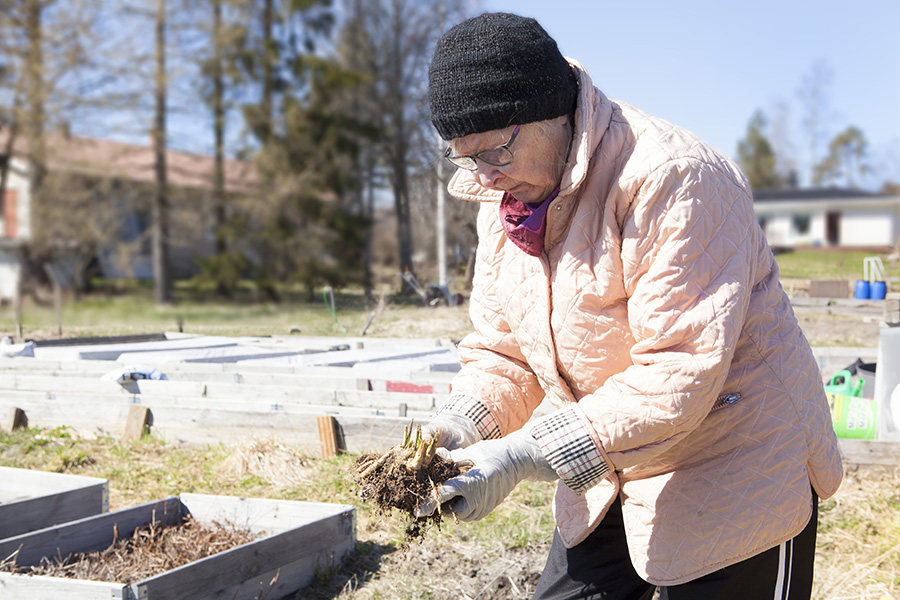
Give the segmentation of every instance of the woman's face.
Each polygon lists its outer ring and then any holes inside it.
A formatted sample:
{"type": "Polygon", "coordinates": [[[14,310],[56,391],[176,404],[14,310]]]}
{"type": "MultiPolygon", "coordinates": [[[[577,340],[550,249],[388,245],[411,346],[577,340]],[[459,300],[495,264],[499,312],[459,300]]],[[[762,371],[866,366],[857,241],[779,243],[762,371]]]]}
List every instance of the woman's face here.
{"type": "MultiPolygon", "coordinates": [[[[473,172],[479,184],[486,188],[507,192],[523,203],[536,203],[545,199],[560,184],[571,136],[567,118],[563,116],[546,121],[521,125],[518,134],[509,148],[513,158],[509,165],[493,166],[476,159],[477,169],[473,172]]],[[[503,129],[474,134],[449,141],[454,155],[471,155],[507,143],[515,127],[511,126],[503,129]]]]}

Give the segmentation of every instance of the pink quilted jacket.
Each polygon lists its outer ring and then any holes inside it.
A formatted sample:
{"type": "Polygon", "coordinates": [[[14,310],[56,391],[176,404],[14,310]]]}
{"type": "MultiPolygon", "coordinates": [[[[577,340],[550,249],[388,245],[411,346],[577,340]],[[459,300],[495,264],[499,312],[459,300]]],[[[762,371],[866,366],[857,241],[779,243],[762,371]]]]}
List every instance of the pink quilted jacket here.
{"type": "Polygon", "coordinates": [[[748,183],[733,163],[688,132],[602,95],[579,64],[571,61],[580,79],[575,135],[558,197],[549,206],[544,255],[531,257],[507,240],[497,214],[501,193],[481,188],[468,171],[459,170],[450,183],[450,192],[458,198],[483,202],[478,218],[479,246],[471,315],[476,330],[459,344],[463,368],[453,383],[454,394],[443,408],[472,418],[484,438],[498,437],[523,427],[545,396],[557,410],[528,424],[561,478],[553,505],[559,532],[569,547],[579,543],[594,529],[617,496],[622,503],[631,559],[639,574],[653,584],[674,586],[766,550],[798,534],[811,517],[811,486],[822,499],[834,494],[842,478],[841,462],[818,368],[779,283],[777,265],[755,218],[748,183]]]}

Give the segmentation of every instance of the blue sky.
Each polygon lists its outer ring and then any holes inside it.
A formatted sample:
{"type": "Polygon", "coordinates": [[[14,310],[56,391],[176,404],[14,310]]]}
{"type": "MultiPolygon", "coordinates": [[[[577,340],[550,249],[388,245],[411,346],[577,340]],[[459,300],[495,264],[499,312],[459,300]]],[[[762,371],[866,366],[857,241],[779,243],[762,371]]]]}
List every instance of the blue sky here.
{"type": "Polygon", "coordinates": [[[691,130],[727,154],[735,157],[738,140],[745,135],[748,121],[757,108],[774,118],[779,103],[786,107],[791,141],[802,171],[809,157],[808,140],[801,128],[803,112],[798,92],[818,62],[832,74],[826,93],[828,139],[852,124],[862,129],[870,144],[870,160],[874,172],[868,186],[877,186],[884,178],[900,183],[900,0],[858,0],[852,3],[829,0],[756,0],[749,2],[698,0],[638,0],[611,2],[600,0],[482,0],[483,10],[511,12],[536,18],[557,41],[563,54],[577,59],[587,68],[597,86],[610,97],[628,102],[648,112],[691,130]]]}

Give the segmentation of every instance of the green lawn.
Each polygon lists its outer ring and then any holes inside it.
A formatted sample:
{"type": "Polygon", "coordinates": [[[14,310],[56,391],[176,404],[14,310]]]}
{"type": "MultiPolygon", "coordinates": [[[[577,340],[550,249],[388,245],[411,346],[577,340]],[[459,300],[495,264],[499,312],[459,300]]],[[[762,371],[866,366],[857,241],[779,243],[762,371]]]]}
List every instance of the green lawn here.
{"type": "Polygon", "coordinates": [[[880,256],[885,269],[888,281],[900,280],[900,262],[887,260],[887,255],[879,255],[871,252],[859,251],[840,251],[820,249],[805,249],[792,252],[788,252],[777,255],[776,259],[783,279],[801,280],[806,279],[829,280],[844,279],[852,282],[863,278],[864,268],[864,259],[871,256],[880,256]]]}
{"type": "MultiPolygon", "coordinates": [[[[208,335],[257,336],[297,334],[309,336],[359,336],[365,328],[365,335],[376,337],[439,337],[460,338],[471,328],[466,305],[458,307],[424,307],[417,295],[385,294],[379,302],[367,301],[361,292],[341,292],[334,294],[334,313],[331,307],[331,295],[322,291],[310,299],[307,293],[284,294],[279,303],[259,300],[249,290],[230,302],[181,284],[175,287],[172,304],[155,305],[150,289],[132,286],[122,289],[92,293],[77,300],[67,294],[64,299],[61,313],[62,337],[128,335],[178,331],[208,335]]],[[[58,337],[58,321],[52,298],[44,298],[39,302],[26,295],[21,313],[23,338],[44,339],[58,337]]],[[[0,335],[16,336],[16,316],[13,307],[7,305],[0,308],[0,335]]]]}

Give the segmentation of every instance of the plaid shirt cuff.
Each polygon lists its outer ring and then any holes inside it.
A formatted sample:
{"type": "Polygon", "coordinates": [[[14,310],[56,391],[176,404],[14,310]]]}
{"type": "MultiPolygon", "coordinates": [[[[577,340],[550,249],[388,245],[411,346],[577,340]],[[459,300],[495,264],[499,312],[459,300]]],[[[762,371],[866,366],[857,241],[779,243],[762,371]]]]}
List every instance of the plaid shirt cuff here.
{"type": "Polygon", "coordinates": [[[530,426],[531,434],[537,439],[543,453],[560,478],[573,492],[580,494],[598,483],[609,474],[610,468],[573,408],[563,408],[536,420],[530,426]]]}
{"type": "Polygon", "coordinates": [[[487,407],[480,401],[470,396],[463,394],[454,394],[435,412],[435,416],[445,412],[455,413],[464,417],[473,422],[482,439],[497,439],[502,437],[498,423],[487,407]]]}

